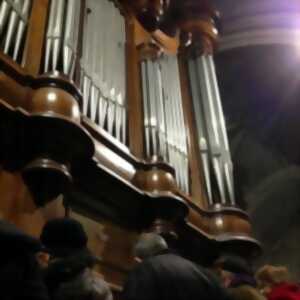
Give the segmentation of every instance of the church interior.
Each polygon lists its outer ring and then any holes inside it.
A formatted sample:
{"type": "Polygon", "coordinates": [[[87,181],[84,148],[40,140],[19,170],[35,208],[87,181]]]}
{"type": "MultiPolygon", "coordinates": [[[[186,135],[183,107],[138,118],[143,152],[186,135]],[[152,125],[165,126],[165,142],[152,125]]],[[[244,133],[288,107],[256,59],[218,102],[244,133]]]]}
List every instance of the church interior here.
{"type": "Polygon", "coordinates": [[[57,217],[71,217],[82,223],[89,237],[89,248],[98,259],[97,270],[116,293],[120,292],[127,274],[135,264],[132,248],[141,233],[152,232],[162,235],[183,256],[202,265],[208,265],[222,253],[237,254],[257,264],[287,265],[294,279],[300,280],[300,133],[300,105],[300,4],[297,0],[93,0],[0,0],[0,218],[12,223],[31,236],[39,237],[46,222],[57,217]]]}

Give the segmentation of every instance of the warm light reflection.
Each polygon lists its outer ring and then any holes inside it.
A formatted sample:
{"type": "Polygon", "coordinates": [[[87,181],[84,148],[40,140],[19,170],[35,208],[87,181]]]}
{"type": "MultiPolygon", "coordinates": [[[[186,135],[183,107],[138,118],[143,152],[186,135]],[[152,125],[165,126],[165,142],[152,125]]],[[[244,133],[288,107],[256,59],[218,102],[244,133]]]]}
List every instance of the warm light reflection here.
{"type": "Polygon", "coordinates": [[[152,176],[152,180],[155,182],[156,182],[160,179],[159,178],[157,174],[153,174],[152,176]]]}
{"type": "Polygon", "coordinates": [[[55,102],[57,99],[57,94],[53,92],[50,92],[47,96],[48,101],[53,102],[55,102]]]}
{"type": "Polygon", "coordinates": [[[133,176],[135,172],[135,168],[129,163],[124,159],[119,156],[111,150],[109,148],[105,147],[101,144],[97,142],[95,146],[96,146],[96,156],[97,158],[97,153],[101,153],[101,157],[100,159],[106,158],[108,164],[114,163],[114,165],[117,165],[120,171],[125,173],[126,174],[131,174],[131,176],[133,176]]]}
{"type": "Polygon", "coordinates": [[[220,217],[219,216],[216,220],[216,225],[219,227],[223,226],[223,219],[220,217]]]}
{"type": "Polygon", "coordinates": [[[216,35],[218,35],[219,32],[218,31],[216,28],[213,28],[213,33],[216,35]]]}

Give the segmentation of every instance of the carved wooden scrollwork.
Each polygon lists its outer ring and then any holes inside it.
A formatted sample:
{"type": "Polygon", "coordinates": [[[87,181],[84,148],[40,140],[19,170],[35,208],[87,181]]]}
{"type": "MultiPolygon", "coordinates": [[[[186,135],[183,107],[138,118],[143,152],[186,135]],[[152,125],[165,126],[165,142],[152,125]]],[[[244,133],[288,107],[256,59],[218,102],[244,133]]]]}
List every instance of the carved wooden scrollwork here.
{"type": "Polygon", "coordinates": [[[182,1],[176,0],[162,1],[164,0],[150,1],[123,1],[129,6],[136,17],[145,30],[149,32],[153,40],[167,53],[176,53],[179,47],[183,48],[192,46],[203,51],[211,53],[218,38],[218,21],[219,15],[210,2],[206,0],[199,1],[193,0],[182,1]]]}
{"type": "Polygon", "coordinates": [[[47,77],[35,78],[21,78],[26,84],[21,86],[16,83],[8,88],[21,88],[28,96],[28,100],[23,103],[21,99],[16,98],[12,101],[1,101],[0,110],[1,118],[0,122],[2,151],[1,162],[4,168],[13,171],[21,170],[24,181],[33,195],[37,206],[41,206],[54,199],[60,194],[65,192],[72,180],[71,169],[74,161],[92,157],[94,152],[94,145],[88,133],[80,124],[79,102],[76,88],[67,81],[55,76],[47,77]]]}

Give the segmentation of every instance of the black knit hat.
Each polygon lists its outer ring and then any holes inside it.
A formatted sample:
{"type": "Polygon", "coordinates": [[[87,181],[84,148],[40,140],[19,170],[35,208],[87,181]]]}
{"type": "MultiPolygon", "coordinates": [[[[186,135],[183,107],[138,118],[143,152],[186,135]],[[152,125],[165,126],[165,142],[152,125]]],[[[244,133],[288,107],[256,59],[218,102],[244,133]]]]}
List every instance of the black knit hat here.
{"type": "Polygon", "coordinates": [[[21,254],[30,254],[30,253],[34,254],[42,249],[41,243],[36,239],[26,234],[20,230],[14,225],[2,220],[0,222],[0,235],[1,253],[5,253],[7,255],[12,256],[16,254],[16,253],[21,254]]]}
{"type": "Polygon", "coordinates": [[[89,252],[87,248],[87,244],[88,238],[84,229],[82,225],[77,221],[73,219],[69,218],[60,218],[56,219],[53,219],[47,222],[43,229],[40,239],[43,244],[51,255],[58,257],[65,257],[75,255],[80,253],[89,252]]]}

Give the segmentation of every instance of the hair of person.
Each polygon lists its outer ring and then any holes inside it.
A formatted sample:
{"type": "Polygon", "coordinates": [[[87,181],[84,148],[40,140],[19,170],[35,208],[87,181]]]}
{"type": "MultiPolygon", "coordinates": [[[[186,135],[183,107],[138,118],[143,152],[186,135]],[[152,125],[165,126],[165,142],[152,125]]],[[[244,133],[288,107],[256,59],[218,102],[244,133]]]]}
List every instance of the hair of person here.
{"type": "Polygon", "coordinates": [[[112,300],[112,294],[108,285],[103,279],[97,276],[92,271],[87,269],[82,273],[76,277],[69,281],[62,283],[54,294],[53,296],[53,300],[112,300]]]}
{"type": "Polygon", "coordinates": [[[166,242],[160,235],[152,233],[146,233],[141,235],[139,239],[134,248],[134,255],[139,258],[141,259],[145,259],[154,256],[162,251],[163,251],[169,248],[166,242]]]}
{"type": "Polygon", "coordinates": [[[278,266],[266,265],[262,267],[257,271],[255,276],[260,286],[271,285],[278,284],[284,282],[288,282],[290,279],[290,275],[288,269],[284,266],[278,266]]]}

